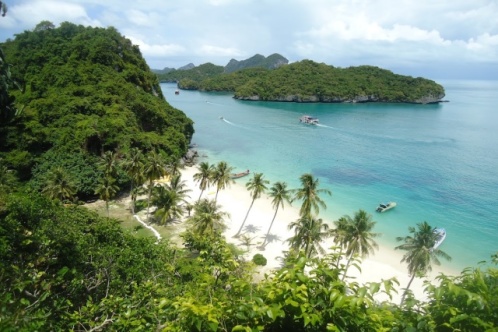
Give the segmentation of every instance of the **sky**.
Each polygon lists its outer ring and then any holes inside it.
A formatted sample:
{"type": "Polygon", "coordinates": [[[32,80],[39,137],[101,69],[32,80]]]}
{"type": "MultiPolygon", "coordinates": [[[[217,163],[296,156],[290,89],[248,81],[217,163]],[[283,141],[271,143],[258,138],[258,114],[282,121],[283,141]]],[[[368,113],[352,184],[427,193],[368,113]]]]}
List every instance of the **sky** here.
{"type": "Polygon", "coordinates": [[[65,21],[86,26],[113,27],[139,47],[151,69],[176,68],[192,63],[197,66],[209,62],[224,67],[231,59],[244,60],[256,54],[267,56],[277,52],[292,62],[308,59],[337,67],[372,65],[387,69],[399,74],[436,79],[498,79],[498,0],[174,0],[138,0],[134,1],[102,0],[4,0],[8,7],[7,15],[0,18],[0,42],[27,30],[33,30],[39,22],[46,20],[58,26],[65,21]]]}

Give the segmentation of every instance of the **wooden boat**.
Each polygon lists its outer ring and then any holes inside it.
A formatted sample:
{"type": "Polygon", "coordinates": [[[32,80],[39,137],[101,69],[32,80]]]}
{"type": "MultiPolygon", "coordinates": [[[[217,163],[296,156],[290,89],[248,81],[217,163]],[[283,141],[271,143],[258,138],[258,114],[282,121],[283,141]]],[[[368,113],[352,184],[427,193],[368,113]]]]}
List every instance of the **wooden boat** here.
{"type": "Polygon", "coordinates": [[[234,173],[230,175],[231,180],[232,179],[235,179],[243,177],[249,174],[251,172],[248,170],[245,171],[240,173],[234,173]]]}
{"type": "Polygon", "coordinates": [[[390,202],[386,204],[383,203],[379,204],[379,205],[376,210],[378,212],[384,212],[389,210],[393,208],[397,205],[396,202],[390,202]]]}

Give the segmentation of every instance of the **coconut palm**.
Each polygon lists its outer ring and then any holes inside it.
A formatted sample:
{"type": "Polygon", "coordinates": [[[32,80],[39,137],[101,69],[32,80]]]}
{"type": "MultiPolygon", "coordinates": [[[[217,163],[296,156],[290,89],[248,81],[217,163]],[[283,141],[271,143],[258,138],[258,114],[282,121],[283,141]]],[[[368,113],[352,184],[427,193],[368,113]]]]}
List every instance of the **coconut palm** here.
{"type": "Polygon", "coordinates": [[[155,186],[152,193],[152,204],[156,206],[157,208],[154,213],[154,216],[158,222],[158,223],[163,225],[169,222],[172,222],[179,219],[183,216],[184,210],[182,205],[186,203],[185,196],[181,193],[164,186],[155,186]]]}
{"type": "Polygon", "coordinates": [[[148,182],[148,192],[147,215],[147,219],[149,219],[150,204],[151,200],[152,192],[154,185],[154,181],[160,178],[166,174],[166,171],[163,158],[158,154],[154,150],[147,156],[144,169],[144,175],[148,182]]]}
{"type": "Polygon", "coordinates": [[[211,180],[213,171],[213,166],[206,162],[201,162],[198,167],[199,172],[194,174],[193,178],[195,182],[199,182],[199,187],[201,190],[199,197],[197,202],[199,202],[203,193],[210,185],[211,180]]]}
{"type": "Polygon", "coordinates": [[[138,186],[141,186],[145,180],[144,173],[144,164],[143,159],[144,157],[140,149],[136,148],[131,148],[130,153],[124,163],[124,168],[131,180],[130,190],[132,203],[132,212],[134,215],[134,211],[138,192],[134,189],[138,186]]]}
{"type": "Polygon", "coordinates": [[[344,216],[335,222],[336,229],[332,232],[335,239],[341,247],[345,249],[345,253],[348,257],[343,276],[344,280],[352,258],[356,255],[364,258],[371,254],[378,246],[374,239],[375,238],[380,236],[382,234],[371,232],[377,222],[372,221],[372,216],[362,209],[356,212],[353,219],[347,215],[344,216]]]}
{"type": "Polygon", "coordinates": [[[330,232],[328,230],[328,225],[324,223],[322,219],[315,218],[308,216],[301,216],[297,221],[290,223],[288,226],[290,230],[294,229],[294,236],[288,239],[290,247],[293,251],[303,250],[307,259],[317,254],[323,254],[326,252],[320,244],[323,240],[330,236],[330,232]]]}
{"type": "Polygon", "coordinates": [[[218,231],[222,231],[225,227],[224,218],[230,216],[225,212],[220,211],[220,207],[214,200],[203,199],[194,205],[194,210],[193,214],[191,218],[189,218],[189,223],[193,226],[193,231],[202,235],[207,234],[212,234],[218,231]]]}
{"type": "Polygon", "coordinates": [[[234,237],[238,237],[240,234],[246,221],[250,211],[253,205],[255,200],[261,197],[261,194],[265,192],[267,188],[266,185],[270,182],[265,179],[262,173],[254,173],[253,178],[246,183],[246,188],[250,191],[252,200],[250,206],[240,227],[234,237]]]}
{"type": "Polygon", "coordinates": [[[108,175],[109,176],[104,176],[99,183],[94,193],[99,195],[100,199],[104,200],[106,205],[107,217],[109,217],[109,202],[112,197],[118,192],[119,188],[115,183],[115,179],[112,176],[108,175]]]}
{"type": "Polygon", "coordinates": [[[118,155],[116,154],[112,151],[106,151],[106,152],[102,154],[102,156],[99,161],[97,166],[104,174],[104,176],[109,176],[109,175],[115,178],[117,173],[117,169],[118,155]]]}
{"type": "Polygon", "coordinates": [[[213,170],[211,183],[213,183],[216,187],[215,203],[217,201],[217,197],[220,190],[224,189],[231,184],[234,183],[233,179],[231,178],[231,174],[233,170],[233,167],[228,166],[227,162],[221,161],[216,166],[213,170]]]}
{"type": "Polygon", "coordinates": [[[283,182],[275,182],[270,189],[269,195],[272,199],[272,204],[275,212],[269,227],[263,243],[260,247],[264,249],[267,243],[267,240],[278,211],[280,207],[284,208],[285,202],[291,204],[291,191],[287,189],[287,183],[283,182]]]}
{"type": "Polygon", "coordinates": [[[417,228],[413,227],[409,227],[409,233],[413,234],[412,236],[400,237],[396,237],[397,241],[403,241],[404,243],[394,248],[397,250],[402,250],[406,251],[401,261],[408,263],[408,271],[411,276],[410,280],[401,298],[401,304],[402,304],[415,276],[423,276],[432,270],[432,263],[439,266],[441,263],[438,257],[441,257],[447,260],[451,260],[451,257],[446,253],[438,248],[434,248],[435,243],[439,240],[440,234],[434,231],[436,228],[431,227],[425,220],[423,223],[417,224],[417,228]]]}
{"type": "Polygon", "coordinates": [[[180,169],[184,168],[183,167],[183,165],[180,159],[175,159],[175,160],[168,164],[168,170],[169,174],[174,175],[180,174],[180,169]]]}
{"type": "Polygon", "coordinates": [[[45,186],[41,192],[46,195],[52,199],[58,199],[61,201],[72,200],[76,192],[76,186],[65,170],[61,167],[57,167],[48,173],[48,174],[45,186]]]}
{"type": "Polygon", "coordinates": [[[167,185],[168,189],[172,190],[178,193],[184,197],[190,197],[186,194],[191,191],[191,190],[187,188],[186,182],[181,179],[181,173],[177,173],[177,174],[171,176],[170,181],[167,185]]]}
{"type": "Polygon", "coordinates": [[[302,175],[300,179],[302,187],[296,190],[295,191],[295,199],[302,200],[302,205],[300,209],[300,217],[306,217],[311,220],[311,212],[313,209],[317,216],[321,207],[325,209],[326,205],[323,201],[318,195],[323,193],[326,194],[331,195],[330,190],[326,189],[318,189],[319,184],[319,180],[314,178],[312,174],[307,173],[302,175]]]}

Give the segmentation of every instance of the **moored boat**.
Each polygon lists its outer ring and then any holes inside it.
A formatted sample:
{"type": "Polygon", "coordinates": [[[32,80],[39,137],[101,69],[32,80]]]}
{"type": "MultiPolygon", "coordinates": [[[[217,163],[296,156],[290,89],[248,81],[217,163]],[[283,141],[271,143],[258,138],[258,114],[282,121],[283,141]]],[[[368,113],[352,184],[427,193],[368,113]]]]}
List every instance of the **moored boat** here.
{"type": "Polygon", "coordinates": [[[446,236],[446,230],[443,228],[435,228],[434,231],[434,233],[438,234],[438,237],[433,247],[433,249],[437,249],[442,243],[445,240],[446,236]]]}
{"type": "Polygon", "coordinates": [[[231,180],[232,179],[235,179],[240,178],[249,174],[250,172],[251,171],[247,170],[246,171],[238,173],[234,173],[230,175],[231,180]]]}
{"type": "Polygon", "coordinates": [[[298,119],[302,123],[314,125],[317,125],[319,123],[319,119],[314,117],[312,117],[308,115],[304,115],[298,119]]]}
{"type": "Polygon", "coordinates": [[[382,203],[380,203],[376,210],[378,212],[384,212],[389,210],[393,208],[397,205],[396,202],[390,202],[386,204],[382,203]]]}

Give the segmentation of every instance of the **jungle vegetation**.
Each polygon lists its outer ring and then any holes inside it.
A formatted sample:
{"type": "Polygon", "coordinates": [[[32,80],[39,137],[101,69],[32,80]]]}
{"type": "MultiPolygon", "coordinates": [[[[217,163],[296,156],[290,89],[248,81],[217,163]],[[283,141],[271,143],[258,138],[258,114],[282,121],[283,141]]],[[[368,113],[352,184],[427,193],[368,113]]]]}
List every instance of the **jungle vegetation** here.
{"type": "MultiPolygon", "coordinates": [[[[11,78],[22,88],[9,90],[9,102],[23,107],[23,112],[13,118],[13,107],[2,109],[2,113],[11,120],[0,122],[0,156],[3,164],[34,190],[40,190],[48,171],[58,167],[65,168],[74,181],[77,196],[83,199],[95,196],[95,184],[101,171],[97,168],[97,160],[107,151],[113,151],[118,157],[126,155],[135,147],[143,152],[155,151],[168,161],[176,160],[185,154],[194,131],[192,121],[182,112],[174,108],[166,102],[156,77],[150,70],[138,48],[112,28],[92,28],[65,22],[56,28],[51,22],[45,21],[38,24],[33,30],[21,33],[1,45],[10,68],[11,78]]],[[[118,187],[122,189],[130,180],[123,169],[118,169],[116,178],[118,187]]]]}
{"type": "MultiPolygon", "coordinates": [[[[427,302],[414,299],[408,285],[401,304],[375,300],[376,294],[392,295],[398,288],[395,278],[363,285],[346,276],[347,269],[356,266],[363,251],[357,243],[373,244],[370,217],[360,212],[353,218],[343,217],[339,232],[329,231],[318,215],[325,207],[319,195],[329,194],[310,173],[301,177],[302,188],[288,191],[285,185],[274,183],[270,189],[276,213],[283,200],[301,201],[300,220],[288,222],[296,235],[289,240],[290,250],[281,268],[255,283],[255,263],[246,260],[222,236],[226,215],[213,200],[197,197],[180,245],[136,235],[120,226],[120,221],[108,217],[109,204],[119,190],[130,188],[133,206],[138,195],[141,209],[154,203],[158,208],[150,214],[150,221],[160,223],[179,220],[189,207],[185,202],[187,191],[178,173],[178,159],[185,151],[193,131],[192,122],[181,112],[171,107],[163,98],[156,78],[149,71],[138,49],[113,29],[87,28],[65,22],[57,29],[49,22],[42,22],[32,31],[27,31],[2,45],[14,79],[22,88],[3,91],[8,96],[9,106],[25,105],[23,112],[11,112],[2,104],[2,115],[9,111],[9,121],[0,122],[0,331],[496,331],[498,327],[498,283],[497,254],[489,265],[466,269],[458,276],[439,276],[439,285],[426,284],[427,302]],[[77,203],[81,198],[96,195],[106,203],[107,214],[100,216],[77,203]],[[319,247],[319,239],[337,235],[340,247],[327,250],[319,247]],[[170,176],[169,184],[158,186],[153,182],[166,173],[170,176]],[[358,223],[367,225],[362,232],[353,231],[358,223]]],[[[400,238],[410,272],[420,276],[429,269],[432,259],[426,249],[434,244],[433,230],[428,224],[409,230],[412,235],[400,238]]],[[[231,167],[223,161],[216,165],[201,165],[196,179],[201,189],[212,186],[221,191],[229,184],[231,167]]],[[[266,192],[262,175],[246,187],[251,192],[266,192]]],[[[256,260],[263,265],[263,256],[256,260]]]]}

